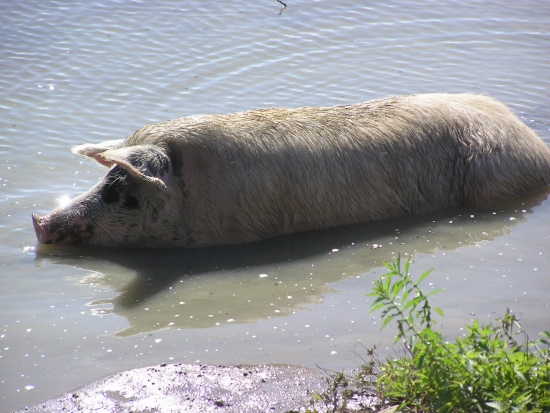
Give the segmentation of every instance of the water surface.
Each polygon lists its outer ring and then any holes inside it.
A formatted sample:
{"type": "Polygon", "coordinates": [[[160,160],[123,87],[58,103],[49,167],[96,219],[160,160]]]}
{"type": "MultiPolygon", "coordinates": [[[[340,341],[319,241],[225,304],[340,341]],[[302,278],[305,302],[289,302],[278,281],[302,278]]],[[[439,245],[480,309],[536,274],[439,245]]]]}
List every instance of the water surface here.
{"type": "Polygon", "coordinates": [[[447,288],[434,299],[445,311],[445,334],[462,334],[464,325],[475,316],[488,323],[509,307],[518,312],[532,336],[550,327],[549,226],[548,192],[489,209],[453,210],[429,215],[289,236],[250,245],[179,251],[151,251],[37,247],[29,215],[47,213],[65,196],[74,196],[90,188],[105,172],[101,167],[68,151],[73,144],[124,138],[143,125],[185,115],[228,112],[269,107],[326,106],[353,103],[396,94],[436,92],[473,92],[492,96],[504,102],[550,144],[550,24],[550,5],[537,1],[444,3],[399,1],[363,5],[353,1],[288,1],[284,11],[276,1],[253,2],[77,1],[67,2],[2,2],[0,6],[0,266],[0,411],[7,411],[43,401],[119,370],[166,362],[227,364],[289,363],[338,369],[355,366],[362,345],[391,345],[393,331],[379,331],[378,315],[370,314],[367,293],[381,271],[381,263],[398,255],[415,257],[414,273],[437,267],[426,288],[447,288]]]}

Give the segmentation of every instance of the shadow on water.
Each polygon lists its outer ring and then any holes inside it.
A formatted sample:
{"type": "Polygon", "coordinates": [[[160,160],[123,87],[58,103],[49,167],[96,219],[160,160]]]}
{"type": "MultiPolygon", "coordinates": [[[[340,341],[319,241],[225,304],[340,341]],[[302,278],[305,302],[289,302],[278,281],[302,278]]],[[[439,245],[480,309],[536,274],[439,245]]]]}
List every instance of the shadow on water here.
{"type": "Polygon", "coordinates": [[[103,316],[114,313],[126,318],[131,325],[117,335],[124,336],[167,328],[202,328],[234,322],[253,322],[262,319],[290,314],[297,309],[316,302],[330,289],[327,284],[370,271],[397,254],[431,253],[437,250],[452,250],[464,246],[492,240],[509,232],[511,227],[525,220],[529,214],[547,198],[548,190],[528,198],[485,209],[459,209],[421,215],[288,235],[250,244],[190,249],[162,249],[156,250],[47,246],[42,245],[37,248],[36,259],[37,265],[49,264],[71,266],[91,271],[77,281],[84,285],[103,285],[116,291],[116,297],[89,303],[92,313],[103,316]]]}

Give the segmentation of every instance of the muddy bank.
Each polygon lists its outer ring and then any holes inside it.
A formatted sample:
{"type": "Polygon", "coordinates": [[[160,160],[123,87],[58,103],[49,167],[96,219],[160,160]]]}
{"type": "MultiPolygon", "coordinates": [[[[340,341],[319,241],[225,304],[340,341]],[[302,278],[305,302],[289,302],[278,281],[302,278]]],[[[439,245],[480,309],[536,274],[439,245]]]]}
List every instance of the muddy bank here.
{"type": "Polygon", "coordinates": [[[121,372],[58,398],[20,411],[41,413],[76,412],[156,412],[160,413],[177,412],[270,412],[305,411],[313,392],[322,392],[326,384],[325,376],[320,370],[291,366],[272,365],[252,366],[214,366],[181,364],[163,365],[143,368],[121,372]]]}

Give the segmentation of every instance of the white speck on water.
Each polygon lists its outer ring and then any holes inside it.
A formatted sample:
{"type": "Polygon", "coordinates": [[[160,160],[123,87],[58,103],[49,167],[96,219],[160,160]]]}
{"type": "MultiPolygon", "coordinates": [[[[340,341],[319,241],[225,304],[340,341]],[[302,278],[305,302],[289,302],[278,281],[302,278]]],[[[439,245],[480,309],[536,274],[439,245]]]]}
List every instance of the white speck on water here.
{"type": "Polygon", "coordinates": [[[510,217],[509,220],[512,221],[517,219],[514,217],[510,217]]]}
{"type": "Polygon", "coordinates": [[[35,386],[31,385],[27,385],[26,387],[25,385],[25,390],[28,390],[29,391],[35,388],[35,386]]]}
{"type": "Polygon", "coordinates": [[[332,249],[332,252],[337,252],[340,250],[338,249],[332,249]]]}
{"type": "Polygon", "coordinates": [[[333,350],[332,352],[331,350],[331,355],[337,354],[337,351],[333,350]]]}
{"type": "Polygon", "coordinates": [[[235,320],[231,318],[232,319],[228,319],[227,322],[234,322],[235,320]]]}
{"type": "Polygon", "coordinates": [[[155,343],[159,343],[163,340],[159,338],[160,339],[155,339],[155,343]]]}
{"type": "Polygon", "coordinates": [[[259,276],[260,278],[264,278],[268,277],[268,274],[260,274],[259,276]]]}

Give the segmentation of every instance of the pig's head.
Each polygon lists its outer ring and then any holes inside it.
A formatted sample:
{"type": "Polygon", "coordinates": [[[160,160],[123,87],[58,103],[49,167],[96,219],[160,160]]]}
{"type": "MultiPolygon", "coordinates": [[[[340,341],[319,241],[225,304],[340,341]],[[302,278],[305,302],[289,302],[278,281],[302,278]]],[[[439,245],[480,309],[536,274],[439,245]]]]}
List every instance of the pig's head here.
{"type": "Polygon", "coordinates": [[[171,182],[171,162],[165,150],[155,145],[124,146],[124,141],[108,141],[96,145],[88,144],[75,147],[71,151],[91,158],[110,169],[102,180],[87,192],[75,198],[65,207],[57,209],[42,217],[33,214],[33,223],[38,241],[44,244],[85,244],[105,246],[158,246],[179,244],[176,240],[179,236],[177,227],[178,215],[177,201],[170,190],[171,182]]]}

